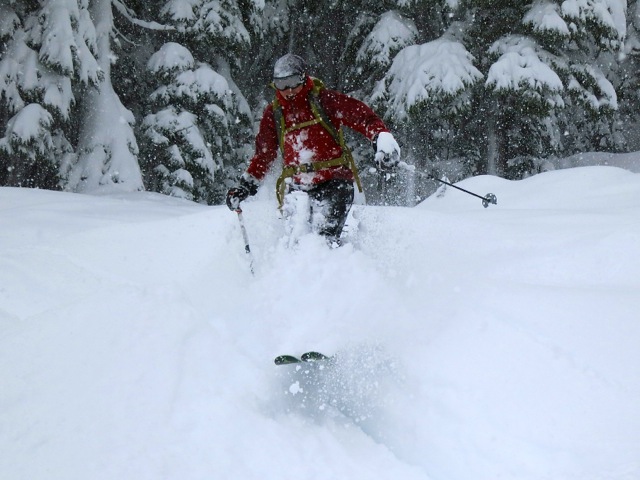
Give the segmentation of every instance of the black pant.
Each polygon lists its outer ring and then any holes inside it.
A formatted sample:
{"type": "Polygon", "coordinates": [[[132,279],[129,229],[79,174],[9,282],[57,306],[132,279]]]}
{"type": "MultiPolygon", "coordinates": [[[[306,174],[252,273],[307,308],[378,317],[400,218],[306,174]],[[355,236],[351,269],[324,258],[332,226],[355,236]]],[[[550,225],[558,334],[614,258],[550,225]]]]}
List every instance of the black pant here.
{"type": "Polygon", "coordinates": [[[330,241],[338,242],[340,236],[350,209],[354,199],[354,187],[352,181],[346,180],[334,179],[318,184],[307,191],[310,199],[311,213],[312,218],[316,212],[322,215],[322,223],[318,227],[317,233],[326,237],[330,241]]]}

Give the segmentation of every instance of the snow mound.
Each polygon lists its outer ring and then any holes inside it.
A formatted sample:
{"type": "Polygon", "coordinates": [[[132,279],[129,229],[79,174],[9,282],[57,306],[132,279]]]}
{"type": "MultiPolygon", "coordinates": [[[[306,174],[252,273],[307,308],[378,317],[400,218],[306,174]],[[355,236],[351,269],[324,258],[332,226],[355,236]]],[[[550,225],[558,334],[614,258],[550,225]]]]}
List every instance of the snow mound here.
{"type": "Polygon", "coordinates": [[[483,208],[480,200],[451,188],[413,208],[356,206],[350,219],[348,244],[332,251],[316,236],[303,237],[294,248],[285,248],[273,199],[261,195],[243,208],[257,274],[250,274],[237,218],[224,207],[208,207],[149,193],[94,196],[0,187],[0,451],[0,479],[232,479],[333,478],[485,480],[505,479],[628,480],[640,478],[640,289],[640,176],[611,166],[552,171],[516,183],[488,176],[467,179],[457,185],[480,194],[495,193],[499,204],[483,208]],[[333,367],[301,377],[289,366],[275,367],[272,358],[312,350],[337,356],[333,367]]]}

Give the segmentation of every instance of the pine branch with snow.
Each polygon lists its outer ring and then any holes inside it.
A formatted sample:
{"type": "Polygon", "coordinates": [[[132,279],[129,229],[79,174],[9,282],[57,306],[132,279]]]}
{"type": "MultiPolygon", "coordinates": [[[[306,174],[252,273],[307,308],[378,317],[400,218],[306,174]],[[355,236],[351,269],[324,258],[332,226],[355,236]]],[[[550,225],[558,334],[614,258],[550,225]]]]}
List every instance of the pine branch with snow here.
{"type": "Polygon", "coordinates": [[[3,184],[25,187],[41,187],[54,189],[59,187],[58,167],[54,154],[54,140],[51,131],[53,120],[52,116],[48,111],[38,104],[32,103],[19,110],[8,122],[6,130],[6,136],[0,140],[0,157],[5,156],[14,160],[0,175],[3,184]]]}
{"type": "Polygon", "coordinates": [[[411,115],[431,105],[439,104],[443,110],[453,113],[462,109],[467,105],[469,100],[465,93],[482,79],[484,75],[475,67],[473,58],[461,42],[445,38],[441,38],[421,45],[414,45],[406,47],[398,53],[384,79],[378,84],[372,96],[372,102],[386,108],[386,118],[396,121],[407,121],[411,115]]]}
{"type": "Polygon", "coordinates": [[[388,67],[397,53],[405,47],[415,43],[418,33],[415,24],[411,19],[407,19],[403,17],[396,11],[389,11],[381,15],[378,21],[362,43],[356,58],[359,67],[362,68],[367,65],[371,64],[382,67],[388,67]]]}
{"type": "Polygon", "coordinates": [[[561,94],[564,89],[562,81],[553,68],[553,56],[547,52],[539,48],[531,38],[514,35],[501,38],[490,47],[489,53],[498,59],[490,66],[485,85],[488,91],[501,94],[514,94],[527,103],[535,105],[533,109],[544,115],[554,108],[565,106],[561,94]]]}
{"type": "Polygon", "coordinates": [[[580,38],[587,34],[594,35],[599,45],[616,50],[621,48],[624,39],[626,35],[626,0],[563,0],[561,8],[563,17],[570,21],[569,25],[572,36],[580,38]]]}
{"type": "Polygon", "coordinates": [[[240,8],[236,0],[217,0],[213,1],[199,0],[169,0],[163,6],[160,11],[161,16],[166,22],[175,26],[177,30],[198,41],[211,47],[234,48],[247,45],[249,41],[249,33],[243,23],[240,8]]]}
{"type": "Polygon", "coordinates": [[[359,16],[357,26],[352,32],[348,40],[349,44],[346,54],[353,58],[347,62],[347,87],[355,91],[351,92],[360,97],[368,97],[376,84],[384,76],[396,54],[405,47],[416,42],[418,35],[417,29],[413,21],[400,15],[397,11],[388,11],[377,17],[366,13],[359,16]],[[368,34],[362,39],[367,30],[368,34]]]}
{"type": "Polygon", "coordinates": [[[214,189],[215,173],[218,168],[197,124],[197,117],[189,112],[183,111],[179,112],[173,107],[168,107],[156,113],[147,115],[143,123],[146,134],[154,146],[153,164],[147,165],[154,173],[149,181],[154,188],[166,194],[195,201],[206,202],[211,196],[210,192],[214,189]]]}

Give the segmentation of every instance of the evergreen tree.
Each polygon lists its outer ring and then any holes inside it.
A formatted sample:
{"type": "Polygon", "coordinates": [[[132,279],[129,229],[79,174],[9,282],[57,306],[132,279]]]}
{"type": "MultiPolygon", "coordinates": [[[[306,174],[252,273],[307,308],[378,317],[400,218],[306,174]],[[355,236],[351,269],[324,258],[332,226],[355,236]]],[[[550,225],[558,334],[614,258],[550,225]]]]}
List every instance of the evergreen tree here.
{"type": "Polygon", "coordinates": [[[640,150],[640,3],[636,0],[630,0],[628,5],[627,32],[624,51],[620,58],[618,74],[618,81],[616,85],[620,107],[620,129],[629,150],[634,151],[640,150]]]}
{"type": "Polygon", "coordinates": [[[154,147],[152,152],[148,152],[147,178],[148,184],[152,189],[171,195],[211,204],[221,202],[228,186],[225,182],[216,182],[218,176],[225,177],[232,173],[224,170],[225,165],[233,160],[236,143],[231,134],[236,121],[241,115],[236,98],[226,79],[204,63],[197,64],[188,49],[176,43],[167,43],[149,60],[149,68],[159,78],[164,80],[162,85],[152,93],[151,98],[156,107],[156,112],[146,116],[144,123],[148,135],[154,147]]]}
{"type": "Polygon", "coordinates": [[[617,125],[619,116],[616,83],[618,57],[622,50],[626,29],[626,0],[605,0],[595,1],[585,4],[576,0],[563,2],[560,10],[570,33],[569,41],[564,44],[561,57],[562,61],[557,70],[563,79],[566,93],[563,97],[567,106],[558,115],[564,139],[562,154],[566,155],[580,151],[613,151],[624,148],[624,142],[617,133],[617,125]]]}
{"type": "MultiPolygon", "coordinates": [[[[394,57],[403,48],[416,42],[418,37],[417,27],[412,20],[404,17],[394,9],[375,16],[369,11],[358,16],[358,27],[351,32],[347,40],[348,44],[354,44],[351,51],[347,50],[343,56],[349,56],[354,59],[347,63],[344,87],[353,95],[362,99],[371,100],[373,91],[388,70],[394,57]]],[[[359,136],[351,136],[351,145],[360,160],[361,177],[366,193],[368,202],[380,204],[412,204],[413,198],[406,199],[401,193],[406,190],[407,177],[405,172],[389,174],[382,177],[376,171],[371,147],[367,141],[359,136]]],[[[373,105],[381,115],[385,111],[388,100],[384,95],[373,100],[380,100],[373,105]]]]}
{"type": "Polygon", "coordinates": [[[78,91],[99,83],[103,74],[94,56],[96,51],[95,30],[88,13],[86,0],[78,2],[74,0],[58,1],[51,0],[42,2],[0,2],[0,36],[5,46],[0,63],[0,91],[2,115],[6,136],[0,140],[0,184],[60,189],[64,183],[68,167],[72,159],[73,149],[69,139],[74,139],[76,124],[72,113],[78,91]]]}
{"type": "Polygon", "coordinates": [[[171,0],[165,4],[161,11],[163,21],[175,27],[176,34],[171,36],[178,42],[167,42],[151,57],[148,66],[157,88],[151,95],[149,105],[152,110],[144,119],[145,135],[143,150],[143,164],[148,188],[206,203],[221,203],[227,189],[235,180],[247,153],[246,149],[251,133],[251,111],[241,91],[235,83],[233,71],[238,63],[237,57],[249,40],[249,35],[243,23],[240,8],[234,0],[219,2],[171,0]]]}
{"type": "Polygon", "coordinates": [[[81,190],[142,189],[143,182],[149,188],[209,203],[221,202],[225,188],[235,180],[251,150],[252,126],[274,94],[268,87],[275,59],[288,51],[306,57],[312,74],[323,79],[328,87],[346,91],[370,103],[385,119],[402,145],[404,159],[416,167],[415,177],[406,171],[381,187],[370,174],[371,144],[356,135],[348,139],[357,156],[369,199],[385,203],[412,203],[413,194],[421,198],[435,188],[425,175],[434,171],[455,180],[474,173],[490,172],[516,179],[540,168],[540,159],[590,150],[618,151],[627,148],[640,148],[638,87],[640,12],[638,0],[587,0],[352,0],[172,0],[161,2],[161,9],[141,0],[65,0],[24,1],[0,0],[0,184],[81,190]],[[158,61],[165,44],[178,44],[193,60],[176,66],[158,61]],[[389,199],[393,186],[404,198],[389,199]]]}
{"type": "MultiPolygon", "coordinates": [[[[456,37],[457,30],[454,24],[450,32],[440,38],[424,44],[404,48],[395,58],[385,78],[373,93],[371,101],[381,109],[387,106],[385,119],[401,132],[402,138],[407,147],[403,155],[408,162],[416,166],[419,174],[430,173],[434,169],[445,171],[449,175],[462,173],[451,170],[465,164],[461,158],[474,153],[473,139],[463,140],[464,117],[471,111],[473,88],[482,81],[483,75],[475,66],[473,57],[456,37]]],[[[423,193],[419,187],[415,194],[422,197],[423,193]]]]}
{"type": "MultiPolygon", "coordinates": [[[[447,41],[457,45],[459,54],[447,54],[430,64],[419,57],[408,59],[404,51],[412,52],[416,47],[407,47],[397,55],[382,84],[373,94],[372,99],[389,103],[388,120],[394,123],[400,120],[405,126],[399,125],[407,138],[420,132],[428,145],[417,145],[419,152],[425,152],[437,164],[446,163],[459,156],[471,161],[468,172],[487,172],[517,178],[536,166],[536,159],[564,151],[563,137],[568,128],[583,119],[575,139],[593,148],[596,143],[596,133],[611,123],[617,96],[603,66],[621,46],[622,33],[620,19],[624,19],[623,1],[595,0],[591,2],[539,0],[530,4],[509,0],[462,0],[441,5],[453,8],[446,31],[436,43],[442,45],[447,41]],[[406,87],[415,66],[423,75],[406,87]],[[465,68],[455,68],[465,56],[465,68]],[[442,88],[438,85],[447,85],[454,88],[442,88]]],[[[606,129],[604,138],[613,139],[611,131],[606,129]]]]}
{"type": "MultiPolygon", "coordinates": [[[[540,0],[521,10],[512,10],[514,16],[507,21],[516,25],[516,32],[526,39],[535,56],[527,55],[527,61],[518,63],[524,70],[508,70],[512,84],[505,89],[497,83],[488,82],[487,86],[491,92],[491,99],[499,109],[491,124],[495,129],[495,148],[488,160],[494,159],[493,172],[515,179],[535,167],[535,159],[567,153],[567,143],[575,145],[582,143],[582,149],[590,150],[604,148],[599,138],[603,129],[608,131],[607,138],[612,139],[610,126],[614,124],[614,113],[617,107],[616,93],[611,81],[611,71],[603,68],[620,48],[624,32],[624,24],[620,24],[620,16],[624,17],[624,10],[619,2],[597,0],[590,2],[571,0],[560,2],[540,0]],[[518,85],[514,82],[519,74],[529,87],[522,88],[522,78],[518,85]]],[[[509,41],[509,36],[503,34],[488,51],[492,70],[512,52],[504,43],[509,41]]]]}

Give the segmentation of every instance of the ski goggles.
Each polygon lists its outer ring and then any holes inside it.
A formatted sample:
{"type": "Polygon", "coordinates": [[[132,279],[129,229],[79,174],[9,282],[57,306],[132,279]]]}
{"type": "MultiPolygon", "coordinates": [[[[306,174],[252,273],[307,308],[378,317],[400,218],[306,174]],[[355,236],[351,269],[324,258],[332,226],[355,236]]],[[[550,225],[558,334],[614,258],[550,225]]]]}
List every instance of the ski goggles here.
{"type": "Polygon", "coordinates": [[[274,78],[273,82],[277,90],[282,90],[293,89],[303,84],[304,82],[304,77],[301,75],[295,74],[297,75],[292,75],[287,77],[281,78],[274,78]]]}

